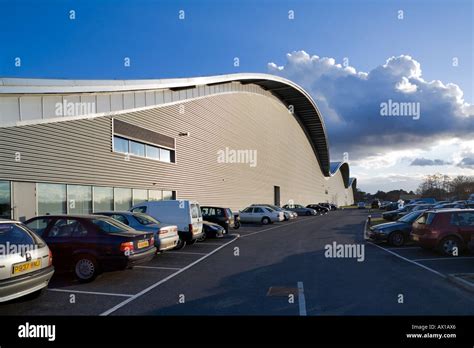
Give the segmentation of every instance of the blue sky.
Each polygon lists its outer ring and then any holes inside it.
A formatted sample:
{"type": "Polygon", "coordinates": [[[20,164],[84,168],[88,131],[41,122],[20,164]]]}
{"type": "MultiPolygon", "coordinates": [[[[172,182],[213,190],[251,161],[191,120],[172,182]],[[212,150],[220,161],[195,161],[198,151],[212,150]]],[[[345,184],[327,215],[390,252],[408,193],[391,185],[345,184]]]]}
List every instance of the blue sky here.
{"type": "MultiPolygon", "coordinates": [[[[147,0],[124,1],[118,0],[8,1],[0,0],[1,43],[0,48],[0,77],[102,79],[163,78],[196,76],[240,72],[269,72],[268,63],[273,62],[280,67],[288,63],[287,54],[296,51],[333,59],[340,64],[345,56],[349,59],[349,64],[359,72],[369,72],[384,64],[392,56],[408,55],[421,64],[422,76],[425,81],[440,80],[445,84],[454,83],[463,91],[465,102],[473,104],[473,17],[472,0],[387,0],[383,1],[351,0],[330,1],[248,0],[155,1],[147,0]],[[127,69],[123,63],[125,57],[131,58],[131,66],[127,69]],[[397,19],[397,10],[404,10],[404,20],[397,19]],[[76,20],[69,20],[69,10],[75,10],[76,20]],[[178,20],[179,10],[185,10],[185,20],[178,20]],[[295,20],[288,20],[288,10],[294,10],[295,20]],[[14,67],[15,57],[21,57],[21,67],[14,67]],[[240,57],[240,67],[234,67],[234,57],[240,57]],[[457,67],[452,66],[455,56],[459,63],[457,67]]],[[[330,121],[328,126],[332,141],[338,141],[336,128],[331,128],[330,121]]],[[[390,174],[407,173],[399,162],[390,174]]],[[[434,159],[437,154],[428,151],[423,141],[425,152],[419,155],[434,159]]],[[[355,163],[353,173],[364,175],[361,163],[355,163]]],[[[470,148],[458,149],[459,156],[470,155],[470,148]]],[[[454,129],[450,138],[445,134],[443,141],[457,137],[454,129]]],[[[439,172],[447,168],[428,168],[439,172]]],[[[418,185],[415,180],[408,189],[418,185]]],[[[348,143],[348,152],[352,151],[352,145],[348,143]]],[[[328,106],[329,113],[336,108],[328,106]]],[[[363,187],[365,180],[358,180],[363,187]]],[[[369,185],[366,190],[375,190],[369,185]]]]}

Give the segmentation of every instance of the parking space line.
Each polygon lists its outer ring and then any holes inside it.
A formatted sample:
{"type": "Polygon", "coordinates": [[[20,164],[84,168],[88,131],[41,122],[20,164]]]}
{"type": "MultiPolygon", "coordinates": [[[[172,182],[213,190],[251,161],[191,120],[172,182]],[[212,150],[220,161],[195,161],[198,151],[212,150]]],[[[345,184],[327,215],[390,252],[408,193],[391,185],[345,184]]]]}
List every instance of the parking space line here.
{"type": "Polygon", "coordinates": [[[208,255],[205,253],[193,252],[177,251],[169,251],[165,253],[170,254],[182,254],[199,255],[208,255]]]}
{"type": "Polygon", "coordinates": [[[432,261],[449,260],[466,259],[473,259],[474,257],[462,257],[454,256],[452,257],[447,257],[431,258],[427,258],[415,259],[412,261],[418,261],[416,262],[425,261],[432,261]]]}
{"type": "Polygon", "coordinates": [[[180,270],[181,268],[172,267],[168,267],[148,266],[135,266],[132,268],[137,268],[152,269],[169,270],[180,270]]]}
{"type": "Polygon", "coordinates": [[[87,294],[96,295],[112,296],[127,297],[131,297],[134,295],[128,294],[109,293],[99,292],[86,291],[76,290],[61,289],[53,288],[49,288],[46,290],[56,292],[75,293],[87,294]]]}
{"type": "Polygon", "coordinates": [[[250,236],[264,232],[275,229],[283,227],[294,224],[300,222],[307,221],[310,219],[303,219],[296,221],[292,222],[288,222],[285,224],[280,225],[261,230],[247,234],[241,236],[240,238],[245,238],[249,236],[250,236]]]}
{"type": "Polygon", "coordinates": [[[448,277],[447,276],[435,270],[417,262],[409,259],[389,250],[371,242],[369,242],[366,244],[372,245],[385,251],[395,256],[408,262],[418,266],[435,274],[441,277],[446,279],[448,277]]]}
{"type": "Polygon", "coordinates": [[[187,270],[209,257],[223,248],[239,239],[240,235],[235,233],[235,238],[230,241],[219,247],[183,268],[176,272],[146,288],[140,292],[120,303],[106,311],[100,314],[100,316],[107,316],[121,308],[131,302],[144,295],[160,285],[168,281],[183,272],[187,270]]]}
{"type": "Polygon", "coordinates": [[[303,282],[299,281],[300,282],[297,282],[298,291],[298,295],[299,309],[300,316],[306,316],[307,314],[306,309],[306,305],[304,291],[303,282]]]}
{"type": "Polygon", "coordinates": [[[392,247],[387,249],[394,250],[401,250],[416,249],[420,249],[420,247],[418,246],[413,246],[409,247],[392,247]]]}

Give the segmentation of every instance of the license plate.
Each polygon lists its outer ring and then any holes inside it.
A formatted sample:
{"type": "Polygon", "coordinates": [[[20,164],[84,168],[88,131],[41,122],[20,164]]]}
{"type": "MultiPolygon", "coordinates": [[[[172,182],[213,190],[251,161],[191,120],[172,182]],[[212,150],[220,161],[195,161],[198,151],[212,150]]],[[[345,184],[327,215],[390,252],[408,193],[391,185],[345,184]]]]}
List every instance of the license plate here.
{"type": "Polygon", "coordinates": [[[38,260],[24,262],[13,265],[12,275],[13,274],[26,273],[33,270],[41,268],[41,259],[36,259],[38,260]]]}
{"type": "Polygon", "coordinates": [[[138,248],[142,248],[150,246],[149,245],[149,241],[147,240],[143,240],[145,241],[139,241],[137,244],[138,248]]]}

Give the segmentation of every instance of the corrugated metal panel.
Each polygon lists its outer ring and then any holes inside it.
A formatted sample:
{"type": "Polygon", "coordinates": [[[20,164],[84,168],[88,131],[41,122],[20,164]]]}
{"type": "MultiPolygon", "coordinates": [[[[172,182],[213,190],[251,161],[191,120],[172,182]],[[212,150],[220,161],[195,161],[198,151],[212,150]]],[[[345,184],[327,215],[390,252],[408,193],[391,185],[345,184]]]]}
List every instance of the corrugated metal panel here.
{"type": "Polygon", "coordinates": [[[176,190],[179,199],[196,199],[202,204],[216,204],[238,209],[255,202],[273,203],[273,186],[281,186],[281,204],[291,200],[304,204],[326,201],[325,188],[326,183],[312,148],[304,132],[294,117],[278,99],[264,95],[247,93],[232,93],[184,102],[184,113],[180,113],[176,104],[115,116],[117,120],[127,122],[176,139],[176,163],[167,163],[131,156],[128,162],[123,154],[111,153],[111,116],[0,129],[0,178],[21,181],[60,182],[95,185],[176,190]],[[253,168],[247,164],[217,163],[217,152],[227,148],[237,150],[257,150],[257,165],[253,168]],[[15,162],[15,152],[21,152],[21,162],[15,162]],[[190,137],[178,137],[179,132],[190,132],[190,137]]]}

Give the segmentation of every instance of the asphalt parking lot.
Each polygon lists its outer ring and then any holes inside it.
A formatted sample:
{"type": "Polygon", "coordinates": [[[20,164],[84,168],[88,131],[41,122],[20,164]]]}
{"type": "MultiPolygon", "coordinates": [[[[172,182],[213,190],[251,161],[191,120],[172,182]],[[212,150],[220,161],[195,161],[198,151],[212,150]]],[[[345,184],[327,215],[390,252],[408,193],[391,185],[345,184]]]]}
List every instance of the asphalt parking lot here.
{"type": "Polygon", "coordinates": [[[92,283],[80,284],[70,274],[55,274],[46,293],[38,299],[18,299],[0,306],[0,315],[395,315],[452,315],[471,314],[474,309],[473,294],[447,280],[446,275],[451,273],[472,272],[474,265],[473,255],[461,255],[456,259],[443,257],[415,246],[394,248],[365,241],[363,231],[368,212],[351,209],[332,212],[326,216],[300,217],[293,221],[273,224],[268,226],[246,225],[221,239],[209,239],[178,251],[166,252],[155,257],[151,262],[128,270],[103,273],[92,283]],[[362,263],[353,258],[327,258],[325,248],[332,243],[365,245],[365,256],[362,263]],[[402,304],[398,300],[401,293],[405,297],[402,304]]]}

